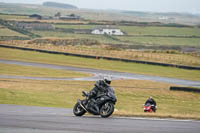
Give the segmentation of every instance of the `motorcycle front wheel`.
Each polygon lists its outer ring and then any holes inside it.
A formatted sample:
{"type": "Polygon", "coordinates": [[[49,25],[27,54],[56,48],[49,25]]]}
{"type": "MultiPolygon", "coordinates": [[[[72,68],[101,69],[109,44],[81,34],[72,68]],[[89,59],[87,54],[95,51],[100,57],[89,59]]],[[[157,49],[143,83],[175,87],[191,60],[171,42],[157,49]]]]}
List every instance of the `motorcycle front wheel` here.
{"type": "Polygon", "coordinates": [[[78,102],[77,102],[74,107],[73,110],[74,115],[79,116],[81,116],[85,114],[86,112],[81,106],[78,102]]]}
{"type": "Polygon", "coordinates": [[[107,103],[103,104],[100,110],[100,115],[101,117],[106,118],[110,116],[110,114],[111,116],[114,111],[114,104],[110,102],[105,102],[107,103]]]}

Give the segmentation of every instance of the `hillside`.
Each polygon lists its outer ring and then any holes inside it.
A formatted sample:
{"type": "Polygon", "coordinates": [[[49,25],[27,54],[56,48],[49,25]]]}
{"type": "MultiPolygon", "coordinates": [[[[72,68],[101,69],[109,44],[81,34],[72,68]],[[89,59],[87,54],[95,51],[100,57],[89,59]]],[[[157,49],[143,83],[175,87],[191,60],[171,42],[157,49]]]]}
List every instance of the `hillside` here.
{"type": "MultiPolygon", "coordinates": [[[[59,12],[63,15],[75,14],[85,19],[100,21],[102,20],[109,21],[120,21],[149,22],[173,23],[185,24],[190,25],[200,25],[200,17],[199,15],[195,15],[183,13],[161,13],[143,12],[131,11],[111,10],[101,10],[83,9],[79,8],[80,9],[76,10],[78,8],[69,8],[71,6],[67,6],[68,8],[58,8],[58,7],[60,3],[56,4],[49,4],[54,6],[48,6],[32,4],[27,4],[7,3],[0,3],[0,13],[4,13],[11,14],[15,13],[16,14],[23,14],[27,15],[36,14],[51,16],[55,15],[55,13],[59,12]]],[[[62,3],[61,6],[63,6],[62,3]]]]}
{"type": "Polygon", "coordinates": [[[54,7],[59,8],[72,9],[77,9],[79,8],[73,5],[61,3],[51,2],[45,2],[44,1],[43,6],[54,7]]]}

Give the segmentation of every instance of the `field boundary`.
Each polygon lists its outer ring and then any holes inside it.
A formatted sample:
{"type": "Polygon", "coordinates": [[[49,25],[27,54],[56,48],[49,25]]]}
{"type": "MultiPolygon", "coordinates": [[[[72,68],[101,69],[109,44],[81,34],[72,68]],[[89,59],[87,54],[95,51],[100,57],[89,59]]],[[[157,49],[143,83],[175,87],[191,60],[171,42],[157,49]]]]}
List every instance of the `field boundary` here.
{"type": "Polygon", "coordinates": [[[0,47],[8,48],[17,49],[31,51],[35,51],[44,53],[55,54],[59,54],[71,56],[81,57],[88,58],[99,59],[103,59],[117,61],[129,62],[136,63],[145,64],[154,65],[161,66],[172,67],[185,69],[190,70],[200,70],[200,67],[188,66],[182,65],[170,64],[164,63],[152,62],[148,61],[136,60],[125,59],[119,58],[105,57],[101,56],[85,55],[81,54],[77,54],[65,52],[59,52],[55,51],[43,50],[39,49],[27,48],[21,47],[11,46],[0,44],[0,47]]]}
{"type": "Polygon", "coordinates": [[[183,91],[192,92],[196,92],[200,93],[200,89],[199,88],[185,87],[180,87],[172,86],[171,85],[170,90],[177,91],[183,91]]]}
{"type": "Polygon", "coordinates": [[[22,34],[25,35],[29,36],[30,38],[34,38],[41,37],[41,36],[28,31],[23,29],[17,28],[19,27],[14,26],[7,22],[9,21],[1,19],[0,20],[0,24],[8,28],[9,29],[22,34]]]}

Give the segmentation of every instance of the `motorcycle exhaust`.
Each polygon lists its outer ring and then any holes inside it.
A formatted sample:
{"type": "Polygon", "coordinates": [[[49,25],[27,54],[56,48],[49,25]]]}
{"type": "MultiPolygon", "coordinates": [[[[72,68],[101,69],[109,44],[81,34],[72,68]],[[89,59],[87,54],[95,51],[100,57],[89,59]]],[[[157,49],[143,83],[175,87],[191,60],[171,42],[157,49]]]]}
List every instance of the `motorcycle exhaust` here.
{"type": "Polygon", "coordinates": [[[81,107],[86,111],[88,112],[86,108],[82,105],[81,101],[78,99],[78,102],[81,107]]]}

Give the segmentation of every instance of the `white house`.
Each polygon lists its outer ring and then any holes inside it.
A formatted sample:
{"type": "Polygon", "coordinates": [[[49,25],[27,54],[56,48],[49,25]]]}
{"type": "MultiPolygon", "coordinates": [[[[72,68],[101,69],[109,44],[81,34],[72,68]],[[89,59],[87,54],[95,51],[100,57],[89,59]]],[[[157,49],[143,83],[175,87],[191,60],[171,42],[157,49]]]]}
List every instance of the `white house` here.
{"type": "Polygon", "coordinates": [[[124,35],[124,34],[119,28],[107,26],[106,27],[102,27],[93,29],[91,33],[94,34],[100,34],[115,35],[124,35]]]}

